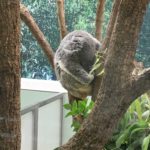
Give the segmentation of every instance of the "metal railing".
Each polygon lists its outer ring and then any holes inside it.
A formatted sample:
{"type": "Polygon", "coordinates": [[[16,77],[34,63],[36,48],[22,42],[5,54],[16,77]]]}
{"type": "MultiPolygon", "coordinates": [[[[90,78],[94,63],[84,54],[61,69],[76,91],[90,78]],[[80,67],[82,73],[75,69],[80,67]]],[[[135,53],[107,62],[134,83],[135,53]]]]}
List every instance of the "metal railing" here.
{"type": "Polygon", "coordinates": [[[62,93],[60,93],[48,99],[44,100],[43,101],[36,104],[28,107],[21,110],[21,115],[24,115],[30,112],[32,112],[33,118],[33,125],[32,127],[33,135],[32,139],[33,137],[33,148],[31,149],[36,150],[38,149],[38,126],[39,112],[39,108],[46,105],[51,103],[57,100],[61,101],[60,102],[60,139],[59,143],[60,147],[62,144],[63,128],[63,98],[64,94],[62,93]]]}

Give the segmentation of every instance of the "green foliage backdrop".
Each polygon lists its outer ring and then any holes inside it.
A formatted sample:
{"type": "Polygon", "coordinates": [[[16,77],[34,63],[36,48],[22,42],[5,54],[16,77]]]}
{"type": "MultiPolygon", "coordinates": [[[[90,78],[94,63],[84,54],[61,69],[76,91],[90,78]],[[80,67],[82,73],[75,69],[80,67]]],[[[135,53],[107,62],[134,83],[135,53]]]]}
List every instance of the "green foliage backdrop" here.
{"type": "MultiPolygon", "coordinates": [[[[50,67],[46,58],[34,37],[32,35],[28,28],[23,22],[22,24],[22,28],[21,32],[22,36],[21,44],[22,68],[22,77],[29,78],[47,79],[46,80],[52,79],[56,79],[54,74],[50,67]]],[[[60,40],[59,30],[58,23],[57,15],[56,0],[23,0],[21,2],[27,6],[35,20],[38,25],[51,45],[55,52],[58,46],[59,46],[60,40]]],[[[68,31],[72,31],[76,29],[81,29],[86,31],[94,35],[95,31],[95,22],[96,8],[97,0],[89,1],[91,0],[65,0],[65,9],[66,23],[68,31]]],[[[139,61],[143,61],[146,67],[150,66],[150,20],[148,19],[150,16],[150,6],[145,17],[145,20],[143,24],[136,56],[139,61]]],[[[104,37],[107,25],[109,19],[112,6],[112,0],[106,0],[106,5],[104,14],[103,33],[104,37]]]]}
{"type": "Polygon", "coordinates": [[[138,61],[140,61],[144,62],[145,67],[150,67],[150,4],[149,4],[144,20],[141,31],[140,35],[139,44],[137,50],[136,57],[138,61]]]}

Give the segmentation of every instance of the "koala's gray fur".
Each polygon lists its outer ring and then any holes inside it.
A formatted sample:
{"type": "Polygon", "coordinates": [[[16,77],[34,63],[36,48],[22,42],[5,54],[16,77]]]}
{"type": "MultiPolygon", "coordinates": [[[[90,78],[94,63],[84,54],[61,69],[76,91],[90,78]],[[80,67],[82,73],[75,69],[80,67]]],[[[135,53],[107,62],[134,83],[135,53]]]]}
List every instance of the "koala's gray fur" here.
{"type": "Polygon", "coordinates": [[[74,31],[70,33],[61,41],[60,45],[55,54],[55,56],[54,60],[56,76],[63,86],[65,88],[69,91],[70,94],[76,97],[80,98],[84,98],[91,93],[91,84],[95,76],[89,73],[95,61],[95,55],[96,51],[100,48],[100,42],[91,35],[88,33],[84,31],[74,31]]]}

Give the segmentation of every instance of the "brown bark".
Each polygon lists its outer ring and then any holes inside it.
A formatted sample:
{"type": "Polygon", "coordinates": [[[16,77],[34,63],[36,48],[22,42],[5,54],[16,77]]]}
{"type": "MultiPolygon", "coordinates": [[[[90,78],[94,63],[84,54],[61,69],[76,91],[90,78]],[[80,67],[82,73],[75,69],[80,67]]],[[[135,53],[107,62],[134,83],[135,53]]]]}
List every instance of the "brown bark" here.
{"type": "Polygon", "coordinates": [[[67,34],[67,31],[65,21],[65,17],[64,4],[64,0],[57,0],[57,11],[58,19],[60,30],[60,36],[62,40],[67,34]]]}
{"type": "Polygon", "coordinates": [[[90,114],[87,120],[84,121],[80,130],[71,138],[67,144],[64,145],[59,149],[64,150],[102,150],[104,146],[111,136],[115,127],[129,106],[133,101],[136,98],[149,89],[150,89],[149,72],[148,70],[140,76],[137,77],[137,80],[135,80],[135,77],[133,78],[132,74],[134,67],[133,63],[138,39],[138,36],[143,19],[144,14],[149,0],[122,0],[120,6],[117,19],[114,28],[108,49],[108,55],[105,62],[105,72],[103,76],[102,82],[96,102],[94,108],[90,114]],[[140,84],[142,84],[142,88],[140,84]]]}
{"type": "Polygon", "coordinates": [[[103,17],[105,2],[105,0],[99,0],[97,5],[96,20],[96,31],[95,35],[96,37],[99,41],[102,41],[102,29],[103,17]]]}
{"type": "Polygon", "coordinates": [[[121,0],[114,0],[114,2],[111,14],[107,29],[106,36],[103,42],[102,47],[101,49],[104,50],[107,48],[108,48],[111,37],[115,24],[118,13],[119,8],[121,0]]]}
{"type": "Polygon", "coordinates": [[[20,16],[23,22],[25,22],[25,23],[29,28],[43,50],[48,59],[48,60],[54,70],[54,64],[53,59],[54,61],[54,56],[53,51],[50,45],[46,39],[44,35],[37,25],[33,18],[30,14],[27,8],[22,4],[20,4],[20,16]]]}
{"type": "Polygon", "coordinates": [[[139,96],[146,92],[148,92],[148,91],[150,88],[150,68],[146,69],[144,69],[141,73],[135,76],[133,76],[133,79],[130,85],[131,86],[128,86],[129,93],[131,98],[129,99],[134,99],[139,96]]]}
{"type": "MultiPolygon", "coordinates": [[[[103,53],[103,57],[106,57],[107,52],[107,48],[108,48],[111,37],[115,24],[118,13],[118,11],[120,4],[121,0],[115,0],[113,6],[110,19],[107,29],[106,36],[102,44],[101,51],[103,53]]],[[[93,84],[92,99],[95,101],[97,97],[98,91],[100,87],[102,79],[102,77],[96,77],[94,80],[93,84]]]]}
{"type": "Polygon", "coordinates": [[[0,149],[3,150],[20,150],[20,58],[19,45],[20,23],[19,4],[19,0],[1,0],[0,5],[0,149]]]}

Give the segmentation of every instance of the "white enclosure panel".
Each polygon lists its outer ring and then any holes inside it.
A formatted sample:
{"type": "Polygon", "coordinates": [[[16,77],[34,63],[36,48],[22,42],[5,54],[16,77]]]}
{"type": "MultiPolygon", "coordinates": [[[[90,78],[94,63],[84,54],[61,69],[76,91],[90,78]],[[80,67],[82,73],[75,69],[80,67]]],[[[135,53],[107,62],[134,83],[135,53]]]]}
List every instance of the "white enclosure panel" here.
{"type": "Polygon", "coordinates": [[[52,150],[57,147],[59,146],[60,142],[60,130],[61,126],[60,121],[60,100],[56,100],[56,101],[49,104],[40,108],[39,111],[38,129],[38,150],[52,150]]]}
{"type": "MultiPolygon", "coordinates": [[[[73,134],[71,127],[71,122],[72,118],[67,118],[63,117],[61,121],[61,116],[63,115],[63,116],[68,112],[65,110],[63,110],[63,114],[62,113],[63,106],[61,106],[62,104],[62,100],[55,100],[55,101],[51,103],[39,108],[39,110],[38,123],[36,127],[38,127],[38,150],[52,150],[60,145],[61,141],[63,143],[67,141],[73,134]],[[63,123],[62,127],[61,123],[63,123]],[[62,132],[61,134],[61,130],[62,128],[62,132]]],[[[63,89],[59,82],[57,81],[38,80],[32,79],[21,79],[21,110],[25,111],[24,110],[30,107],[31,108],[37,108],[38,104],[39,104],[47,99],[51,98],[58,94],[59,93],[63,93],[64,95],[63,102],[68,103],[67,91],[63,89]]],[[[33,138],[33,117],[31,111],[29,114],[29,112],[26,114],[21,116],[21,127],[22,135],[21,150],[33,150],[34,139],[33,138]]]]}
{"type": "Polygon", "coordinates": [[[32,150],[33,145],[31,144],[33,143],[32,141],[33,133],[32,135],[33,131],[32,129],[33,129],[32,125],[33,127],[33,120],[32,122],[33,118],[32,113],[28,113],[26,114],[21,116],[21,150],[32,150]]]}
{"type": "Polygon", "coordinates": [[[62,86],[59,81],[48,80],[44,80],[34,79],[21,78],[21,89],[33,90],[38,91],[47,91],[61,93],[67,93],[67,92],[62,86]]]}
{"type": "Polygon", "coordinates": [[[34,105],[42,101],[50,98],[58,94],[59,93],[51,92],[42,91],[26,90],[21,90],[21,109],[26,108],[30,106],[34,105]]]}
{"type": "MultiPolygon", "coordinates": [[[[71,127],[72,121],[72,117],[65,117],[65,115],[66,115],[68,111],[63,108],[64,112],[63,119],[63,132],[62,139],[62,143],[66,143],[70,137],[71,138],[74,134],[73,129],[71,127]]],[[[66,94],[64,94],[64,104],[69,103],[68,100],[68,95],[66,94]]]]}

